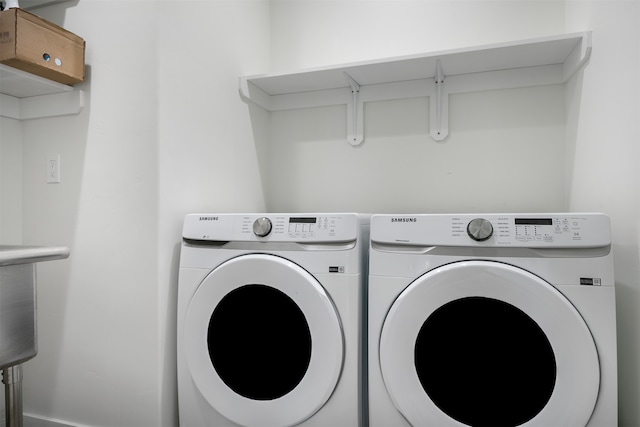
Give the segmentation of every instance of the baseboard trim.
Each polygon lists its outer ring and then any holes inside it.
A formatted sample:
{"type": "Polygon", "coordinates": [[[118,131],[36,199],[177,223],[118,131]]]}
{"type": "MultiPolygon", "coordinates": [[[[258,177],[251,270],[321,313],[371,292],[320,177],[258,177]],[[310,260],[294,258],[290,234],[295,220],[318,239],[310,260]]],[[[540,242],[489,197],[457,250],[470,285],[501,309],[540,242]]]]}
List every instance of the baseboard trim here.
{"type": "Polygon", "coordinates": [[[23,416],[23,427],[90,427],[80,424],[70,423],[66,421],[30,414],[25,413],[23,416]]]}

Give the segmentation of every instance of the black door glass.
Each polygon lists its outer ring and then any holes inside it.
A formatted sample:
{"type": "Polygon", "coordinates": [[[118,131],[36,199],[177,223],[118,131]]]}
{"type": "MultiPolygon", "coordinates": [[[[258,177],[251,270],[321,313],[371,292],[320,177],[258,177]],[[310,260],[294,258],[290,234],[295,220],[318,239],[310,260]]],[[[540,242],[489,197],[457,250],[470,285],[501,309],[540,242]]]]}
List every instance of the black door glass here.
{"type": "Polygon", "coordinates": [[[310,330],[304,314],[293,300],[281,291],[269,286],[253,284],[240,287],[230,292],[219,302],[211,317],[208,330],[208,344],[209,354],[215,370],[228,387],[238,394],[250,399],[259,400],[270,400],[280,398],[294,389],[304,377],[310,362],[312,344],[310,330]]]}
{"type": "Polygon", "coordinates": [[[551,344],[537,323],[517,307],[499,300],[482,297],[468,297],[445,304],[430,315],[420,329],[415,346],[415,365],[420,382],[434,404],[453,419],[470,426],[517,426],[530,420],[538,414],[549,401],[556,382],[556,362],[551,344]]]}

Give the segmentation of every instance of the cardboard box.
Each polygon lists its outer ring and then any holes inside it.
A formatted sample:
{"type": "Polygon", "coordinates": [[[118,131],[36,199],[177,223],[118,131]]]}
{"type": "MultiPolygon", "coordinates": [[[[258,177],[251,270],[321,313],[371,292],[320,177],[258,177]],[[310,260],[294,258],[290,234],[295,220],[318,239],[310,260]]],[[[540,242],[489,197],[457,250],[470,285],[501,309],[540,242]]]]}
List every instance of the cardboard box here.
{"type": "Polygon", "coordinates": [[[0,12],[0,63],[64,84],[74,84],[84,81],[85,75],[85,41],[80,37],[48,21],[22,9],[14,8],[0,12]]]}

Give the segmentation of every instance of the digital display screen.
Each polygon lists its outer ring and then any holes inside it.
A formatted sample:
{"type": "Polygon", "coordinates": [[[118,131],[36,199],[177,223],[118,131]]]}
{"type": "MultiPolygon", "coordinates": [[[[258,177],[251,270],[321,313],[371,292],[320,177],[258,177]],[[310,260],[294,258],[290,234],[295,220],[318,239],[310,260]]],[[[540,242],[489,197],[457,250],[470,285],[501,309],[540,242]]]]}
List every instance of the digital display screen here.
{"type": "Polygon", "coordinates": [[[317,222],[317,218],[313,217],[292,217],[289,219],[289,223],[310,224],[314,224],[317,222]]]}
{"type": "Polygon", "coordinates": [[[551,218],[516,218],[515,220],[515,224],[518,225],[553,225],[553,222],[551,218]]]}

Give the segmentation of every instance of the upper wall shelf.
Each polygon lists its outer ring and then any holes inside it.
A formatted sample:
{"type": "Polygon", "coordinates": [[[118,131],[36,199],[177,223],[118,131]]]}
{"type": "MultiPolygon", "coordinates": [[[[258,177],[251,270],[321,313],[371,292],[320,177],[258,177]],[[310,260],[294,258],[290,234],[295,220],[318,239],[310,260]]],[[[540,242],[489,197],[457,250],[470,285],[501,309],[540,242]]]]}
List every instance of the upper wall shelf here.
{"type": "Polygon", "coordinates": [[[61,84],[0,63],[0,116],[21,120],[77,114],[81,111],[84,105],[84,92],[67,85],[61,84]]]}
{"type": "MultiPolygon", "coordinates": [[[[78,114],[84,106],[84,92],[69,86],[28,73],[0,63],[0,117],[5,117],[22,120],[78,114]]],[[[20,8],[31,9],[61,3],[69,3],[69,0],[19,0],[20,8]]],[[[6,1],[0,0],[4,5],[6,1]]]]}
{"type": "Polygon", "coordinates": [[[448,134],[448,95],[455,93],[564,83],[587,61],[591,52],[591,31],[556,36],[415,55],[311,69],[290,73],[244,76],[240,78],[240,94],[243,100],[254,103],[269,111],[331,105],[347,104],[348,141],[355,146],[364,140],[363,130],[362,103],[372,101],[425,96],[431,97],[431,136],[436,140],[444,140],[448,134]]]}
{"type": "MultiPolygon", "coordinates": [[[[30,9],[37,8],[42,6],[46,6],[54,4],[61,3],[65,2],[70,0],[19,0],[19,4],[21,8],[29,10],[30,9]]],[[[0,3],[6,4],[6,0],[0,0],[0,3]]]]}

